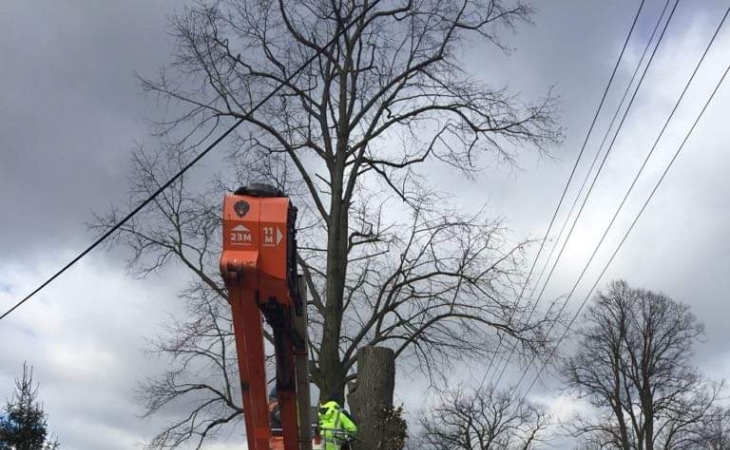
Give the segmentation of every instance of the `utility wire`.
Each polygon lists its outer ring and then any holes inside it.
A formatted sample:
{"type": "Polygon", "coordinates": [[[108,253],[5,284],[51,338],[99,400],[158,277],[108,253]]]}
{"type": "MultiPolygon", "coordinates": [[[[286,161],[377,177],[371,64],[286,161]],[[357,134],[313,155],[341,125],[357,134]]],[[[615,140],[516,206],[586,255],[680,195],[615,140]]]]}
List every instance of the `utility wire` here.
{"type": "Polygon", "coordinates": [[[589,179],[615,124],[618,117],[631,90],[646,57],[664,16],[668,9],[671,0],[667,0],[650,37],[645,46],[639,61],[625,90],[601,142],[588,170],[584,178],[580,188],[563,223],[555,241],[551,247],[551,250],[546,259],[531,293],[531,299],[540,285],[547,268],[570,221],[576,206],[584,191],[589,179]]]}
{"type": "MultiPolygon", "coordinates": [[[[696,65],[680,96],[675,104],[642,164],[609,223],[592,253],[558,313],[558,317],[562,314],[571,298],[600,248],[630,195],[664,134],[669,124],[686,94],[721,29],[730,13],[730,7],[729,7],[715,31],[710,41],[703,52],[702,56],[696,65]]],[[[518,387],[526,375],[527,369],[521,377],[517,384],[518,387]]],[[[547,332],[548,337],[555,325],[555,321],[547,332]]]]}
{"type": "MultiPolygon", "coordinates": [[[[556,218],[564,200],[575,173],[603,106],[620,64],[645,2],[645,0],[642,0],[636,13],[629,31],[626,37],[620,53],[604,91],[597,109],[570,174],[558,202],[534,260],[516,301],[515,308],[509,318],[507,323],[511,322],[523,296],[537,262],[538,261],[556,218]]],[[[486,370],[479,387],[481,389],[492,367],[495,356],[501,348],[503,341],[503,335],[501,332],[497,348],[492,354],[486,370]]]]}
{"type": "Polygon", "coordinates": [[[191,167],[224,139],[240,125],[245,120],[241,117],[234,125],[229,128],[203,151],[192,160],[185,166],[174,176],[164,184],[148,198],[141,203],[130,212],[120,221],[111,228],[84,250],[29,294],[0,316],[0,321],[13,312],[23,304],[29,300],[98,246],[158,196],[163,191],[178,179],[191,167]]]}
{"type": "Polygon", "coordinates": [[[522,398],[524,400],[542,374],[548,362],[554,355],[559,345],[567,335],[576,320],[579,316],[590,297],[610,265],[625,242],[649,203],[665,178],[668,172],[678,157],[695,128],[702,117],[729,73],[730,73],[730,64],[725,70],[722,76],[691,127],[659,179],[655,186],[642,206],[639,212],[601,272],[579,307],[548,357],[542,365],[539,371],[526,391],[522,398]]]}
{"type": "MultiPolygon", "coordinates": [[[[621,120],[605,153],[598,168],[595,176],[590,185],[586,195],[583,200],[577,214],[556,258],[552,265],[547,277],[539,294],[533,305],[525,323],[531,319],[542,297],[566,247],[572,234],[576,227],[605,164],[608,157],[611,153],[618,136],[632,107],[655,56],[662,42],[669,24],[673,17],[680,0],[676,0],[668,18],[663,27],[660,35],[648,61],[644,69],[627,107],[624,111],[621,120]]],[[[515,352],[518,343],[515,342],[495,384],[499,384],[515,352]]],[[[580,198],[580,191],[576,198],[580,198]]],[[[548,333],[552,330],[552,325],[548,333]]]]}
{"type": "Polygon", "coordinates": [[[297,76],[330,46],[337,42],[339,38],[355,24],[361,21],[381,0],[376,0],[353,20],[339,31],[333,38],[317,51],[244,115],[239,117],[237,121],[165,183],[161,186],[149,197],[132,210],[122,219],[64,266],[25,297],[0,316],[0,320],[5,318],[51,283],[102,243],[152,201],[161,193],[181,177],[188,170],[207,154],[244,122],[250,119],[255,112],[278,93],[281,89],[297,76]]]}

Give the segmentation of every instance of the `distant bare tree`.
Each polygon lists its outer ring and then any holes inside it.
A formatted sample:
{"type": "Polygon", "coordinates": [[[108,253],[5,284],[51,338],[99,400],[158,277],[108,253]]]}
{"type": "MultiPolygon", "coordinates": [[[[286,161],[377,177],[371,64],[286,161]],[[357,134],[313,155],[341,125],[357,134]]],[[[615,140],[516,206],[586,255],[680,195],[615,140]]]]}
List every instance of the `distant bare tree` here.
{"type": "MultiPolygon", "coordinates": [[[[144,386],[148,414],[165,407],[188,405],[189,414],[163,431],[151,445],[156,448],[175,447],[191,438],[202,439],[241,415],[237,397],[226,293],[217,272],[220,195],[253,179],[275,183],[291,195],[300,209],[299,262],[309,290],[312,378],[322,394],[342,397],[346,383],[354,379],[357,349],[367,345],[387,346],[395,350],[399,365],[410,361],[433,378],[450,362],[489,355],[497,330],[519,341],[522,350],[530,353],[547,345],[541,329],[548,318],[517,326],[509,320],[531,305],[516,306],[514,288],[520,281],[521,256],[525,243],[511,240],[499,220],[488,219],[483,211],[466,214],[450,206],[450,198],[434,191],[429,175],[439,164],[464,181],[481,172],[485,155],[512,163],[522,148],[544,150],[560,138],[551,96],[531,106],[503,88],[494,88],[465,72],[460,49],[480,40],[507,51],[500,35],[530,18],[530,7],[517,0],[354,0],[348,1],[200,0],[171,20],[176,43],[175,62],[154,80],[144,80],[144,89],[183,109],[183,114],[159,125],[158,131],[170,144],[158,152],[137,151],[132,179],[132,202],[147,196],[189,159],[191,150],[229,119],[244,119],[246,127],[227,156],[229,171],[221,175],[213,192],[190,190],[187,178],[175,184],[119,234],[116,242],[132,249],[131,269],[142,276],[174,261],[191,270],[195,278],[185,293],[191,315],[171,329],[172,339],[159,341],[155,350],[172,357],[177,368],[144,386]],[[253,105],[283,82],[283,89],[254,114],[248,115],[253,105]],[[316,60],[291,81],[286,79],[313,54],[316,60]]],[[[95,222],[100,229],[107,229],[118,217],[114,211],[95,222]]]]}
{"type": "Polygon", "coordinates": [[[633,450],[678,450],[709,447],[698,447],[700,430],[708,430],[713,423],[718,397],[724,385],[709,383],[700,376],[690,362],[693,349],[703,335],[703,327],[689,311],[689,307],[663,295],[646,290],[632,288],[624,281],[612,282],[606,291],[597,295],[592,306],[586,312],[584,320],[586,324],[578,333],[578,352],[570,358],[564,368],[568,387],[588,399],[597,409],[598,415],[594,418],[576,418],[571,425],[574,434],[582,438],[586,448],[633,450]]]}
{"type": "Polygon", "coordinates": [[[685,449],[696,448],[706,450],[726,450],[730,449],[730,409],[719,407],[715,407],[701,422],[698,426],[693,429],[693,433],[689,433],[685,440],[685,449]]]}
{"type": "Polygon", "coordinates": [[[551,422],[549,415],[541,408],[528,402],[511,390],[498,391],[489,387],[471,392],[458,388],[450,391],[440,399],[439,403],[420,421],[424,431],[420,441],[411,444],[411,448],[422,448],[428,450],[529,450],[537,448],[548,440],[547,430],[551,422]]]}

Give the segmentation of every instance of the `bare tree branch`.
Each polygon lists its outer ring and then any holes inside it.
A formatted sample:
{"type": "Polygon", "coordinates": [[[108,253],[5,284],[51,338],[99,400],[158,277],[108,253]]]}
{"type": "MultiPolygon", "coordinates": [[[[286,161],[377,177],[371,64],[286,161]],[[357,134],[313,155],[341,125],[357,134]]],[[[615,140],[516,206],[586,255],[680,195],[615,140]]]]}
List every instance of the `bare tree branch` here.
{"type": "Polygon", "coordinates": [[[456,388],[442,395],[437,405],[421,421],[423,434],[418,442],[411,445],[430,450],[460,449],[467,450],[526,450],[538,448],[550,439],[546,432],[546,428],[551,422],[550,416],[540,408],[522,400],[512,392],[498,391],[491,387],[487,387],[474,392],[466,391],[461,388],[456,388]]]}
{"type": "MultiPolygon", "coordinates": [[[[402,362],[413,362],[431,377],[460,358],[480,358],[491,351],[499,329],[518,341],[524,354],[537,355],[548,345],[542,329],[553,316],[516,327],[508,318],[531,305],[517,306],[514,285],[522,281],[522,253],[528,242],[515,242],[498,220],[488,219],[484,211],[469,215],[454,210],[431,187],[428,177],[433,164],[444,164],[468,179],[483,171],[485,159],[496,158],[512,165],[523,149],[544,152],[562,137],[556,122],[556,100],[550,93],[533,104],[464,71],[460,51],[472,38],[508,52],[501,34],[530,19],[531,9],[519,0],[312,0],[296,1],[200,0],[185,8],[171,23],[175,46],[173,63],[153,79],[142,79],[144,91],[180,109],[180,115],[157,124],[156,133],[167,143],[157,152],[137,151],[129,190],[132,201],[147,196],[190,157],[192,151],[226,119],[243,118],[246,126],[228,153],[224,173],[219,174],[212,191],[200,194],[183,178],[118,234],[114,244],[130,249],[129,270],[142,277],[177,262],[188,270],[193,281],[183,293],[190,317],[172,324],[168,337],[157,340],[155,350],[171,358],[175,369],[144,385],[149,415],[178,402],[189,401],[192,412],[163,431],[150,445],[154,448],[174,448],[191,439],[199,442],[237,417],[235,357],[225,291],[217,272],[220,194],[253,180],[274,183],[288,193],[300,210],[298,261],[309,292],[312,377],[323,396],[343,395],[345,383],[355,377],[353,362],[358,347],[375,344],[393,347],[402,362]],[[279,93],[251,115],[252,107],[280,85],[279,93]],[[314,61],[299,72],[303,63],[316,54],[314,61]]],[[[115,209],[92,225],[101,232],[118,218],[115,209]]]]}
{"type": "Polygon", "coordinates": [[[708,447],[695,447],[700,436],[712,423],[712,416],[718,409],[718,400],[724,384],[710,384],[700,376],[690,362],[693,349],[702,336],[703,327],[689,311],[689,307],[663,295],[641,289],[630,288],[625,281],[612,282],[606,291],[598,294],[594,304],[586,313],[586,326],[578,332],[580,343],[578,353],[569,359],[563,370],[569,387],[588,399],[601,413],[595,421],[579,417],[571,428],[574,435],[582,438],[589,448],[615,448],[625,450],[652,450],[656,448],[671,450],[708,447]]]}

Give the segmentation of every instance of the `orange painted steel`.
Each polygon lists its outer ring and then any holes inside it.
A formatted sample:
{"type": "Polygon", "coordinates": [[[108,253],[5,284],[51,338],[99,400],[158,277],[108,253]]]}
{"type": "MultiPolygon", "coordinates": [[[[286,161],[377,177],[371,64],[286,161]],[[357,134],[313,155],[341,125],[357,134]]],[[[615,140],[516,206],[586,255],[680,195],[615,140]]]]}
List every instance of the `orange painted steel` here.
{"type": "Polygon", "coordinates": [[[223,211],[223,250],[220,261],[220,269],[229,293],[239,365],[245,421],[249,450],[268,450],[282,448],[286,450],[305,450],[311,448],[310,431],[302,432],[311,424],[299,424],[297,389],[297,376],[306,378],[308,374],[297,374],[295,360],[307,349],[294,327],[294,315],[302,315],[303,308],[297,287],[295,260],[296,242],[294,238],[294,225],[296,210],[282,193],[267,187],[241,190],[225,197],[223,211]],[[272,436],[267,405],[267,384],[266,380],[263,323],[264,318],[271,327],[276,359],[276,381],[283,433],[281,438],[272,436]]]}

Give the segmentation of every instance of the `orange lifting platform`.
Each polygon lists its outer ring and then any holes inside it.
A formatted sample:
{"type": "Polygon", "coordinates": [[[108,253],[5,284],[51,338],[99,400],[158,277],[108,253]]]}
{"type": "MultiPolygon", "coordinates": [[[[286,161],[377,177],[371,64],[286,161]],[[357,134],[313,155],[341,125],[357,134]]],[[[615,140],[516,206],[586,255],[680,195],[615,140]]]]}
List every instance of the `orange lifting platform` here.
{"type": "Polygon", "coordinates": [[[249,450],[312,450],[312,420],[310,409],[306,323],[306,310],[300,290],[297,272],[295,223],[297,210],[284,193],[268,185],[258,184],[237,191],[232,195],[226,195],[223,208],[223,250],[220,261],[220,269],[227,288],[232,311],[241,385],[245,423],[249,450]],[[268,394],[265,366],[264,335],[263,320],[271,326],[276,365],[276,378],[282,426],[281,436],[277,436],[272,432],[267,404],[268,394]]]}

